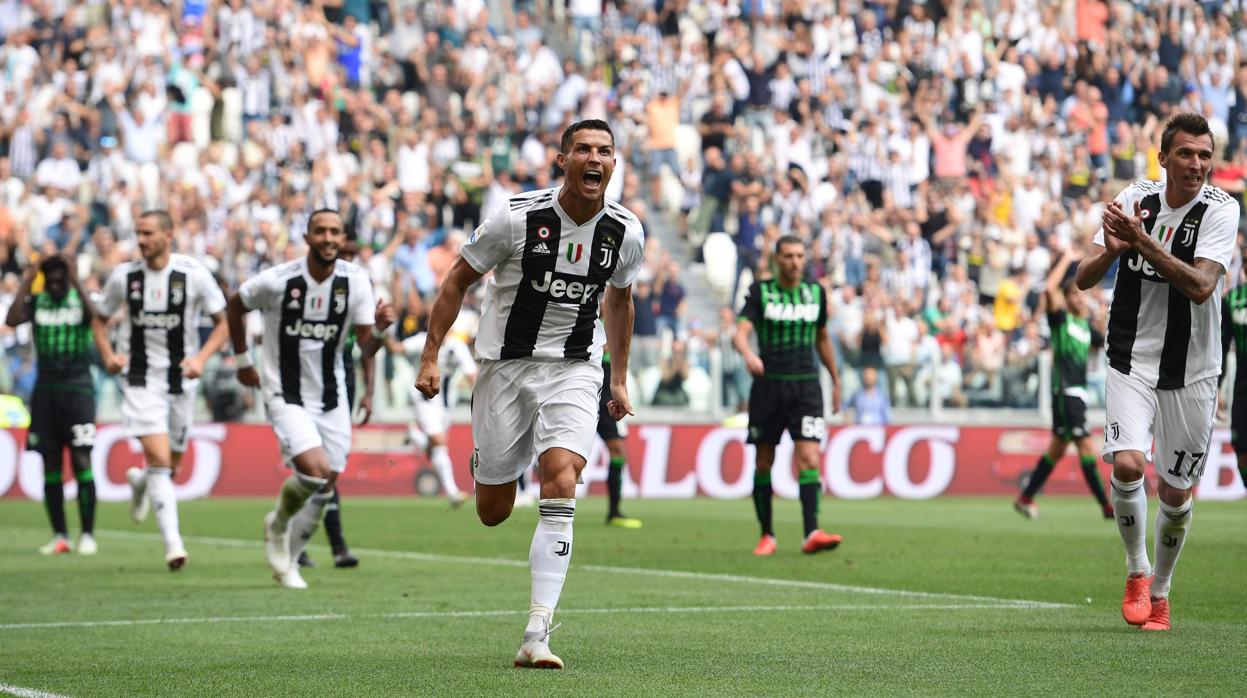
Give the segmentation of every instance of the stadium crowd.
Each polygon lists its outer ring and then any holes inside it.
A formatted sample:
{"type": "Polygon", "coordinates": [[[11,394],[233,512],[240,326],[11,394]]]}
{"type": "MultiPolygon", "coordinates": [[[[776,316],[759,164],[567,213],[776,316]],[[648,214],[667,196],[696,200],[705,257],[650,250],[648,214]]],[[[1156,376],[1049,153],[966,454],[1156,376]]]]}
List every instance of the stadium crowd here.
{"type": "MultiPolygon", "coordinates": [[[[647,227],[647,265],[637,285],[636,375],[651,374],[641,404],[705,405],[706,384],[721,380],[725,406],[742,403],[749,379],[729,344],[734,312],[693,313],[694,275],[707,236],[724,232],[734,240],[737,287],[771,272],[770,250],[781,232],[810,241],[810,273],[831,291],[832,332],[847,375],[873,368],[893,406],[927,404],[934,390],[949,405],[1034,406],[1041,391],[1038,366],[1047,333],[1039,293],[1050,265],[1067,250],[1086,250],[1106,202],[1131,179],[1159,179],[1157,126],[1176,110],[1202,112],[1213,126],[1218,152],[1212,182],[1238,197],[1247,175],[1247,37],[1241,3],[978,0],[590,0],[506,2],[502,0],[172,0],[68,3],[61,0],[2,0],[0,4],[0,307],[11,303],[26,265],[58,251],[76,255],[86,289],[98,289],[111,268],[134,253],[134,220],[142,209],[167,208],[177,223],[176,249],[204,258],[227,290],[275,262],[298,258],[308,214],[321,206],[342,210],[379,292],[399,305],[401,335],[418,331],[424,309],[472,228],[514,193],[558,183],[552,164],[560,131],[575,118],[606,118],[614,128],[620,162],[607,194],[634,211],[647,227]]],[[[0,390],[28,396],[35,368],[28,332],[4,329],[0,390]]],[[[1093,322],[1103,327],[1104,290],[1093,293],[1093,322]]],[[[228,392],[232,370],[205,387],[228,392]]]]}

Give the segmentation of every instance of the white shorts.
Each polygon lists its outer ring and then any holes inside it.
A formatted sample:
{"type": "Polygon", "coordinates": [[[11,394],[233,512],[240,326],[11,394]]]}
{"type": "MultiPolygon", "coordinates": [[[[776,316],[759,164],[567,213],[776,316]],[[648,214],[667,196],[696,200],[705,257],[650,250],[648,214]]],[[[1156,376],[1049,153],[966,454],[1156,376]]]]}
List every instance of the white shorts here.
{"type": "Polygon", "coordinates": [[[410,397],[414,410],[416,423],[425,434],[433,436],[442,435],[447,432],[449,425],[449,418],[447,409],[442,395],[436,396],[432,399],[427,399],[413,386],[410,391],[410,397]]]}
{"type": "Polygon", "coordinates": [[[278,398],[266,402],[267,415],[280,445],[283,460],[289,466],[295,457],[317,447],[323,447],[328,457],[330,468],[333,472],[341,473],[345,470],[351,443],[351,419],[349,410],[344,403],[329,412],[316,414],[301,406],[289,404],[278,398]]]}
{"type": "Polygon", "coordinates": [[[190,427],[193,419],[196,384],[188,381],[184,385],[185,392],[175,395],[141,386],[122,385],[123,399],[121,410],[124,430],[128,436],[137,437],[159,434],[168,434],[171,451],[182,454],[187,448],[190,427]]]}
{"type": "Polygon", "coordinates": [[[1107,420],[1102,454],[1107,462],[1113,463],[1113,454],[1119,451],[1139,451],[1147,454],[1155,442],[1153,460],[1156,471],[1168,484],[1176,488],[1189,489],[1199,482],[1203,472],[1211,442],[1217,399],[1217,377],[1211,377],[1174,390],[1159,390],[1132,376],[1123,374],[1110,368],[1107,372],[1106,391],[1107,420]]]}
{"type": "Polygon", "coordinates": [[[534,460],[548,449],[556,447],[567,449],[588,460],[596,438],[599,392],[602,386],[602,370],[600,364],[578,360],[545,361],[513,359],[501,361],[483,361],[473,392],[472,407],[472,432],[475,444],[474,459],[474,479],[481,484],[502,484],[516,480],[534,460]]]}

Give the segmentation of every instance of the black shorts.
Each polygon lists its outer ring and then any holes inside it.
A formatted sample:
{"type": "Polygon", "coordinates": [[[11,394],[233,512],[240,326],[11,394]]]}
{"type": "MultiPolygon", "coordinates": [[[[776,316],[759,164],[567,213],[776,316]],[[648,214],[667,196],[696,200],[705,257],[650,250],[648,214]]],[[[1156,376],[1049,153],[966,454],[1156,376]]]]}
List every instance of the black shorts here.
{"type": "Polygon", "coordinates": [[[611,399],[610,387],[611,373],[611,365],[608,361],[603,365],[603,385],[600,391],[599,414],[597,425],[597,434],[604,440],[623,439],[626,433],[626,428],[621,428],[621,424],[609,415],[608,404],[611,399]]]}
{"type": "Polygon", "coordinates": [[[1053,422],[1052,431],[1054,435],[1066,442],[1089,436],[1089,432],[1086,422],[1086,406],[1084,401],[1079,397],[1063,394],[1053,395],[1052,407],[1053,411],[1053,422]]]}
{"type": "Polygon", "coordinates": [[[817,379],[786,381],[763,378],[754,379],[749,398],[749,429],[747,442],[753,444],[777,444],[786,428],[793,440],[806,440],[821,441],[826,431],[821,384],[817,379]]]}
{"type": "Polygon", "coordinates": [[[89,449],[93,447],[96,429],[95,422],[96,409],[94,393],[52,389],[36,386],[33,392],[30,408],[31,424],[27,436],[26,449],[48,455],[60,455],[65,448],[80,448],[89,449]]]}
{"type": "Polygon", "coordinates": [[[1231,408],[1231,444],[1235,454],[1247,454],[1247,390],[1240,395],[1239,391],[1235,391],[1231,408]]]}

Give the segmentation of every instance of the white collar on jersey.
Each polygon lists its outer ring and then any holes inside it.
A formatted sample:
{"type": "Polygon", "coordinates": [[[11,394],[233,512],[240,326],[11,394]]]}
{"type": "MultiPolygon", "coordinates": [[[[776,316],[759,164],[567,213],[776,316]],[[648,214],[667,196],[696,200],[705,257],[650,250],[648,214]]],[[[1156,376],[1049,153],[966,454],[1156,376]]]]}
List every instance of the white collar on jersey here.
{"type": "Polygon", "coordinates": [[[594,226],[605,215],[608,205],[604,200],[602,209],[592,218],[583,224],[577,224],[564,210],[559,202],[559,198],[565,186],[561,185],[556,191],[553,200],[553,207],[564,223],[570,227],[581,228],[594,226]]]}

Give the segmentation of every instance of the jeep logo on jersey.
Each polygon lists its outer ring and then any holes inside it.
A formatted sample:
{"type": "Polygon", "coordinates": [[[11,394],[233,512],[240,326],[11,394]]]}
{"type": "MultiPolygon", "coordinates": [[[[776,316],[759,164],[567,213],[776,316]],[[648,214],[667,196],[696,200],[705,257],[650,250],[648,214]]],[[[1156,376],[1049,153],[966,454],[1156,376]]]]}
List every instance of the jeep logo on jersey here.
{"type": "Polygon", "coordinates": [[[1157,274],[1151,264],[1137,254],[1132,254],[1127,261],[1128,268],[1135,272],[1139,272],[1144,278],[1153,281],[1162,282],[1165,280],[1157,274]]]}
{"type": "Polygon", "coordinates": [[[286,325],[283,329],[288,336],[310,339],[318,339],[330,342],[335,339],[339,331],[339,325],[326,322],[299,319],[292,325],[286,325]]]}
{"type": "Polygon", "coordinates": [[[134,326],[146,329],[154,329],[165,330],[174,329],[180,326],[182,322],[182,318],[180,314],[174,313],[155,313],[141,312],[131,318],[134,326]]]}
{"type": "Polygon", "coordinates": [[[587,283],[580,281],[570,281],[560,278],[554,278],[553,272],[546,272],[541,281],[533,280],[531,285],[536,291],[548,294],[553,301],[560,302],[567,302],[583,304],[588,304],[596,302],[597,294],[599,288],[597,284],[587,283]]]}

